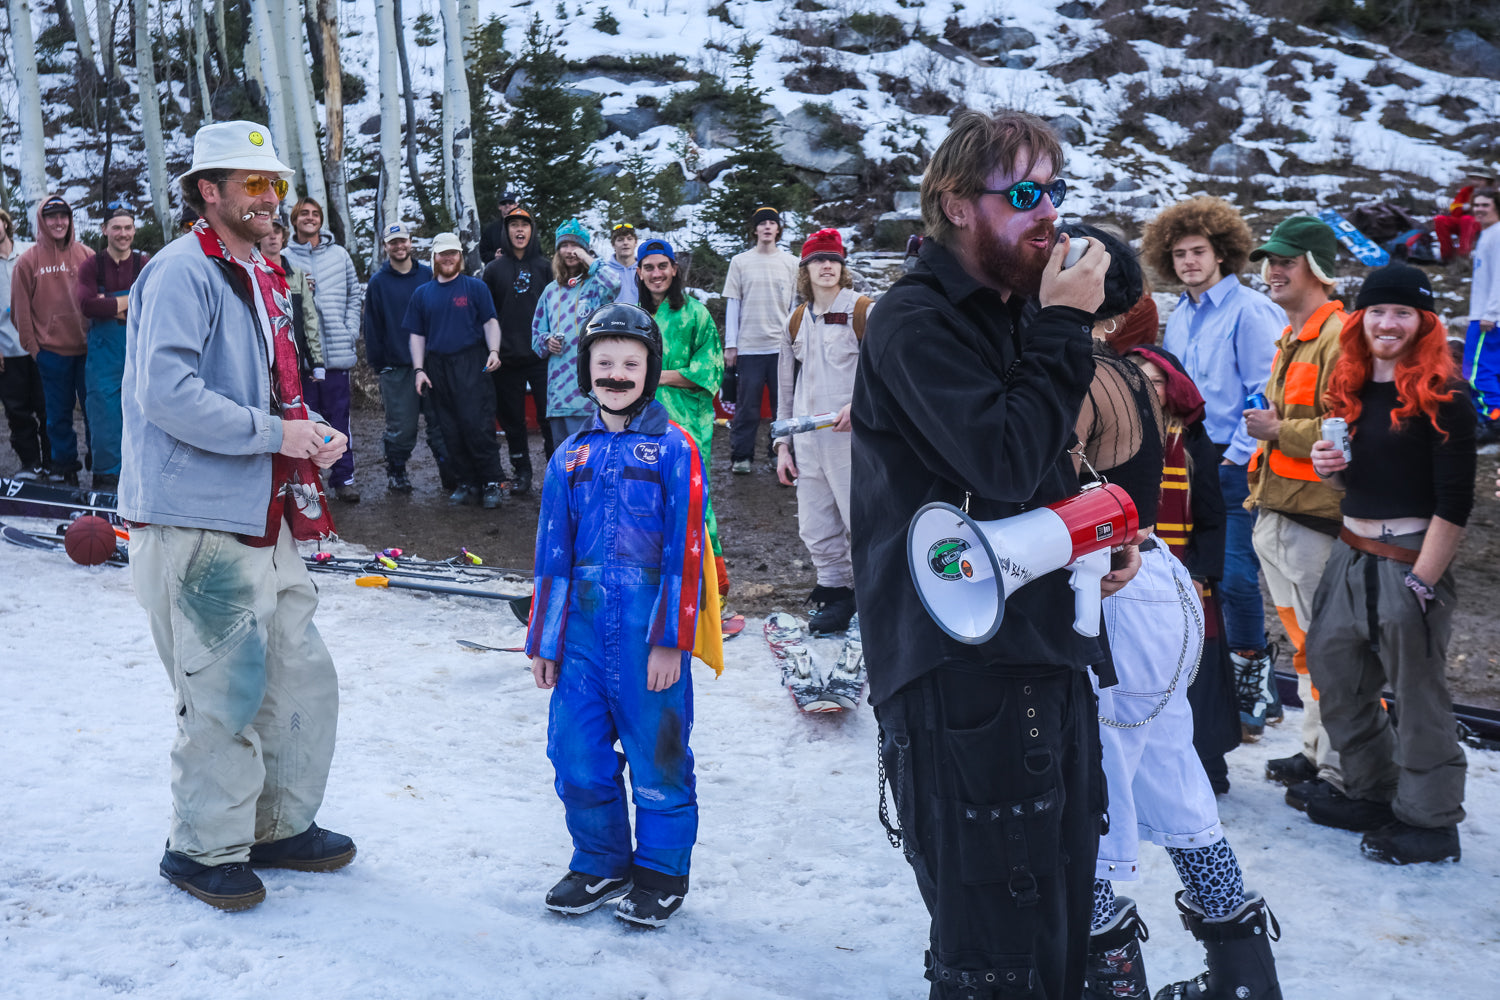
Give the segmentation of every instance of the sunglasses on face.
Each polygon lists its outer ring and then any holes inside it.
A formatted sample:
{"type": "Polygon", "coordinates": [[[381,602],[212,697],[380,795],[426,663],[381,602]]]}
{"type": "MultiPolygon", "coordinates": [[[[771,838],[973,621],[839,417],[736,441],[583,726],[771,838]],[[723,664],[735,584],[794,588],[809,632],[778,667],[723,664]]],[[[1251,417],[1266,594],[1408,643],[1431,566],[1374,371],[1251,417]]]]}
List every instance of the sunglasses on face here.
{"type": "Polygon", "coordinates": [[[1066,182],[1059,178],[1046,186],[1030,180],[1023,180],[1003,190],[985,189],[979,193],[999,195],[1007,197],[1012,207],[1018,211],[1030,211],[1036,207],[1044,194],[1049,197],[1053,208],[1059,208],[1064,200],[1067,192],[1066,182]]]}
{"type": "Polygon", "coordinates": [[[226,178],[223,183],[236,183],[242,185],[247,195],[251,197],[258,197],[273,189],[279,199],[285,197],[289,187],[289,182],[281,178],[271,178],[258,174],[252,174],[242,179],[226,178]]]}

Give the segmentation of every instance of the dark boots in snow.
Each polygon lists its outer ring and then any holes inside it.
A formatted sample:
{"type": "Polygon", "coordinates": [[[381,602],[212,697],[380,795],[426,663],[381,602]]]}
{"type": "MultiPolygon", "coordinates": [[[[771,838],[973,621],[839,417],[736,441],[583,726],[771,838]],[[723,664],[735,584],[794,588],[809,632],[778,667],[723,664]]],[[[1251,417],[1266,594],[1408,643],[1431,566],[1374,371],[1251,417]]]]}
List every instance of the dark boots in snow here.
{"type": "Polygon", "coordinates": [[[1108,925],[1091,932],[1082,1000],[1142,1000],[1150,996],[1139,942],[1149,939],[1148,930],[1140,918],[1134,901],[1125,897],[1118,897],[1118,911],[1108,925]]]}
{"type": "Polygon", "coordinates": [[[854,590],[846,587],[829,587],[817,585],[808,599],[812,607],[808,622],[808,631],[812,634],[840,633],[846,631],[856,610],[854,590]]]}
{"type": "Polygon", "coordinates": [[[1270,942],[1280,936],[1279,926],[1260,893],[1247,892],[1245,901],[1233,914],[1213,921],[1181,890],[1175,898],[1185,927],[1205,946],[1208,970],[1192,980],[1170,984],[1157,992],[1155,1000],[1282,1000],[1270,942]]]}

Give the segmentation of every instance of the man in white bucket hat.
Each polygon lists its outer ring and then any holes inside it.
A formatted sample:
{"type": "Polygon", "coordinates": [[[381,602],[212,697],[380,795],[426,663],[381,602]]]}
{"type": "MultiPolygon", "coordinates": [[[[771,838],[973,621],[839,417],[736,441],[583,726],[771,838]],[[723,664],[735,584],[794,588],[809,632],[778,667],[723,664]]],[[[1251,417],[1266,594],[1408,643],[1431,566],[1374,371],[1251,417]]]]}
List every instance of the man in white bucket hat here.
{"type": "Polygon", "coordinates": [[[180,182],[185,202],[202,215],[190,232],[170,244],[148,264],[131,290],[123,393],[123,425],[119,512],[132,526],[130,550],[134,584],[174,690],[177,733],[172,750],[173,819],[160,871],[171,883],[222,910],[254,907],[266,894],[254,866],[327,872],[353,860],[353,841],[316,825],[335,741],[338,694],[334,664],[312,621],[318,598],[294,540],[326,537],[334,531],[317,474],[344,453],[348,439],[308,410],[303,400],[285,278],[254,246],[271,229],[292,171],[276,157],[268,128],[238,120],[204,126],[195,137],[193,163],[180,182]]]}

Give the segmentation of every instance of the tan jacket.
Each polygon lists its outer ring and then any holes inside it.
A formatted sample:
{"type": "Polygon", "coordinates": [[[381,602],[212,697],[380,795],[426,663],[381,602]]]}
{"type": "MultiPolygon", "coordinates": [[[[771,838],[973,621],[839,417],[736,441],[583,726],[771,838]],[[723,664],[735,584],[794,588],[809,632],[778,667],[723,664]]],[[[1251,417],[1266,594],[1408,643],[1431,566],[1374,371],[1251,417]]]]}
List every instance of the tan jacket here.
{"type": "Polygon", "coordinates": [[[1340,494],[1321,482],[1309,461],[1312,445],[1321,438],[1321,422],[1330,409],[1326,401],[1327,384],[1340,353],[1340,333],[1347,316],[1336,299],[1317,309],[1294,337],[1290,325],[1282,333],[1265,393],[1281,419],[1278,441],[1260,443],[1249,464],[1250,492],[1244,506],[1251,511],[1259,508],[1341,521],[1340,494]]]}

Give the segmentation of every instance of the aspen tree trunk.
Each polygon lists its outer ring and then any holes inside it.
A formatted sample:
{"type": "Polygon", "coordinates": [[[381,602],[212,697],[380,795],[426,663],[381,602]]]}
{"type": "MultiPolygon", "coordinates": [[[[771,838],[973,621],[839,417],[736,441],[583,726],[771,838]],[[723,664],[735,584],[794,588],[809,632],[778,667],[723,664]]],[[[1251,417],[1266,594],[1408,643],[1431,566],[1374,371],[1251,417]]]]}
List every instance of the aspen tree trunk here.
{"type": "Polygon", "coordinates": [[[411,183],[422,213],[424,226],[431,230],[436,224],[435,213],[424,181],[418,169],[416,141],[416,120],[414,94],[404,36],[402,0],[391,0],[396,38],[396,48],[401,77],[406,113],[405,136],[405,156],[411,183]]]}
{"type": "Polygon", "coordinates": [[[377,263],[382,254],[383,246],[381,234],[386,225],[400,220],[401,115],[400,104],[401,83],[398,65],[395,13],[391,0],[375,0],[377,28],[380,125],[380,179],[375,230],[376,237],[372,263],[377,263]]]}
{"type": "MultiPolygon", "coordinates": [[[[299,158],[293,154],[296,147],[294,126],[289,120],[286,96],[286,77],[281,70],[276,31],[277,22],[273,10],[280,0],[249,0],[252,12],[251,31],[257,44],[258,58],[254,63],[270,119],[267,123],[273,137],[273,144],[283,161],[294,168],[294,194],[305,190],[298,166],[299,158]]],[[[253,62],[247,57],[247,66],[253,62]]]]}
{"type": "Polygon", "coordinates": [[[193,60],[200,97],[200,127],[213,121],[212,98],[209,88],[206,66],[209,55],[208,35],[204,8],[202,2],[194,2],[193,45],[193,60]]]}
{"type": "Polygon", "coordinates": [[[446,49],[443,105],[445,152],[445,185],[451,192],[449,204],[457,234],[464,247],[466,263],[470,271],[475,270],[480,229],[474,190],[469,95],[463,56],[464,44],[457,0],[441,0],[446,49]]]}
{"type": "Polygon", "coordinates": [[[472,48],[476,42],[479,23],[478,8],[478,0],[458,0],[458,9],[463,41],[463,50],[466,62],[475,56],[472,48]]]}
{"type": "Polygon", "coordinates": [[[339,36],[339,0],[317,0],[318,21],[322,38],[323,70],[325,85],[326,141],[323,169],[330,199],[329,211],[331,227],[338,242],[348,248],[352,222],[349,212],[344,162],[344,110],[342,96],[342,78],[339,36]]]}
{"type": "Polygon", "coordinates": [[[282,44],[280,53],[283,67],[289,79],[288,94],[297,137],[306,193],[322,205],[326,222],[330,212],[317,133],[317,114],[309,60],[304,48],[306,33],[302,0],[284,0],[282,44]]]}
{"type": "Polygon", "coordinates": [[[231,65],[229,60],[225,14],[225,0],[213,0],[213,9],[215,29],[215,44],[218,60],[219,69],[218,76],[220,80],[228,80],[231,75],[231,65]]]}
{"type": "Polygon", "coordinates": [[[78,57],[80,61],[93,65],[95,58],[95,54],[90,32],[87,10],[85,4],[85,0],[71,0],[73,25],[75,37],[78,48],[78,57]]]}
{"type": "Polygon", "coordinates": [[[138,97],[141,113],[145,148],[147,156],[149,189],[156,221],[161,225],[164,237],[170,230],[170,202],[161,119],[161,103],[157,88],[154,69],[154,59],[147,0],[135,0],[135,55],[138,97]]]}
{"type": "Polygon", "coordinates": [[[35,237],[36,231],[36,213],[47,192],[47,182],[45,170],[45,146],[35,49],[35,37],[29,0],[8,0],[10,35],[19,96],[21,194],[26,206],[25,219],[17,217],[16,222],[35,237]]]}

